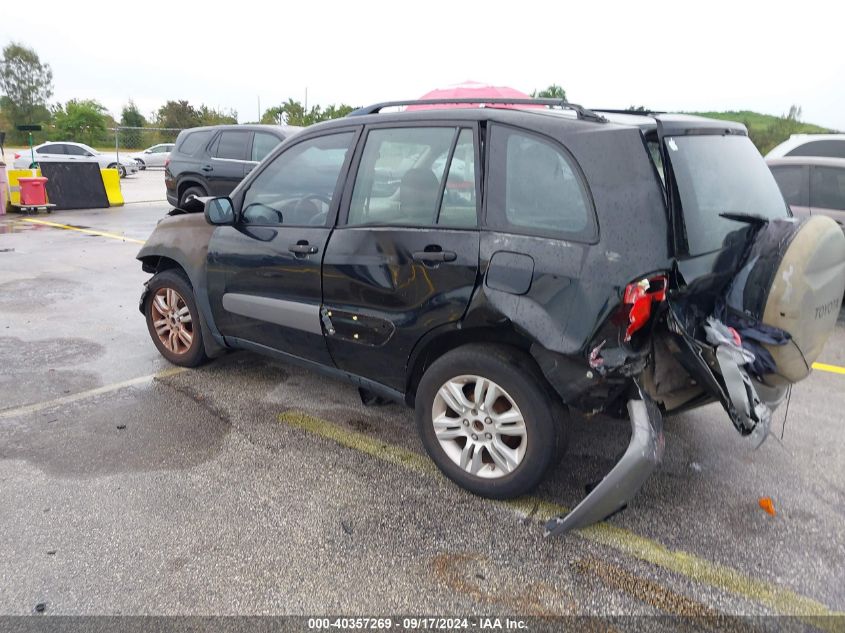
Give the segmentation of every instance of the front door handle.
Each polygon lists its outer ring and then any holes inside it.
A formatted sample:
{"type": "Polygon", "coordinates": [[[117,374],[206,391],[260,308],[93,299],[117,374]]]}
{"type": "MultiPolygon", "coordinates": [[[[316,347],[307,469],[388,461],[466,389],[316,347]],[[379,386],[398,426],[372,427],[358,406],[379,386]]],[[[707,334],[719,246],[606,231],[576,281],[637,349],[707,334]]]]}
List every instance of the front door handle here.
{"type": "Polygon", "coordinates": [[[311,245],[306,241],[301,241],[290,245],[288,250],[293,253],[297,255],[309,255],[316,254],[319,250],[317,246],[311,245]]]}
{"type": "Polygon", "coordinates": [[[417,251],[412,254],[414,260],[418,262],[427,263],[434,263],[451,262],[457,260],[457,253],[450,251],[429,251],[417,251]]]}
{"type": "Polygon", "coordinates": [[[206,172],[210,172],[213,171],[213,167],[210,165],[203,165],[201,168],[202,170],[206,172]]]}

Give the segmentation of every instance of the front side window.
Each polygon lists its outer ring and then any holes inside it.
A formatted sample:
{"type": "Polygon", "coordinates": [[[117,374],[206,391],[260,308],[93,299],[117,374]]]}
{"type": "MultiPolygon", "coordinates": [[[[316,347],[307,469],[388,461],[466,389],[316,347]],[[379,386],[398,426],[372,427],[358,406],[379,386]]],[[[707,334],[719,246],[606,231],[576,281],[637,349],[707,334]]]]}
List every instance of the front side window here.
{"type": "Polygon", "coordinates": [[[69,155],[82,156],[91,156],[92,154],[84,148],[82,147],[71,145],[64,145],[65,153],[69,155]]]}
{"type": "Polygon", "coordinates": [[[282,141],[274,135],[262,132],[255,132],[250,160],[257,162],[260,162],[282,141]]]}
{"type": "Polygon", "coordinates": [[[277,156],[264,168],[247,189],[242,207],[242,221],[247,224],[266,225],[321,226],[326,225],[340,174],[354,136],[353,132],[344,132],[306,140],[296,144],[277,156]]]}
{"type": "Polygon", "coordinates": [[[817,166],[813,166],[812,170],[811,183],[810,206],[819,209],[845,210],[845,169],[817,166]]]}
{"type": "Polygon", "coordinates": [[[772,172],[779,187],[787,203],[791,205],[805,207],[809,206],[808,197],[809,193],[807,184],[807,168],[803,166],[776,166],[772,168],[772,172]]]}
{"type": "Polygon", "coordinates": [[[576,240],[589,241],[595,237],[594,214],[585,187],[574,166],[574,162],[558,144],[527,132],[501,126],[494,126],[491,135],[491,173],[487,223],[491,228],[520,233],[561,236],[576,240]]]}
{"type": "Polygon", "coordinates": [[[361,158],[352,194],[347,225],[374,224],[389,225],[431,226],[437,224],[440,196],[446,168],[446,158],[455,140],[457,130],[453,127],[407,127],[409,128],[376,129],[369,132],[361,158]]]}

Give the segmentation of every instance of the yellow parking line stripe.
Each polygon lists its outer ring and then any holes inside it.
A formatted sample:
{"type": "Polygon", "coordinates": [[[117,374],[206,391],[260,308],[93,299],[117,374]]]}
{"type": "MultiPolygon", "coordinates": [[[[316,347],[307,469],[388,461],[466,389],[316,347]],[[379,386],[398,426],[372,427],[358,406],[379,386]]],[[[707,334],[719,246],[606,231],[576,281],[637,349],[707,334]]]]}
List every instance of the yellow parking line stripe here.
{"type": "MultiPolygon", "coordinates": [[[[670,549],[660,543],[605,522],[577,531],[577,535],[638,559],[709,586],[764,605],[776,613],[798,617],[815,627],[827,631],[841,631],[840,624],[830,616],[845,616],[845,613],[837,612],[819,602],[772,583],[756,579],[727,566],[712,562],[683,551],[670,549]]],[[[279,421],[333,441],[340,445],[421,474],[430,475],[438,472],[436,466],[427,458],[419,454],[298,411],[288,411],[279,415],[279,421]]],[[[493,503],[516,511],[523,516],[534,515],[543,521],[568,511],[566,507],[535,497],[525,497],[520,499],[493,503]]]]}
{"type": "Polygon", "coordinates": [[[821,363],[816,362],[812,364],[813,369],[826,372],[834,373],[836,374],[845,375],[845,367],[821,363]]]}
{"type": "Polygon", "coordinates": [[[129,387],[144,384],[156,379],[165,378],[180,373],[186,369],[179,367],[173,367],[157,373],[139,377],[60,397],[55,399],[9,409],[0,410],[0,420],[12,418],[37,412],[58,406],[65,405],[99,395],[112,392],[129,387]]]}
{"type": "Polygon", "coordinates": [[[99,236],[142,245],[145,244],[145,241],[127,237],[112,233],[88,229],[37,219],[26,218],[20,221],[47,226],[55,228],[80,232],[85,234],[99,236]]]}

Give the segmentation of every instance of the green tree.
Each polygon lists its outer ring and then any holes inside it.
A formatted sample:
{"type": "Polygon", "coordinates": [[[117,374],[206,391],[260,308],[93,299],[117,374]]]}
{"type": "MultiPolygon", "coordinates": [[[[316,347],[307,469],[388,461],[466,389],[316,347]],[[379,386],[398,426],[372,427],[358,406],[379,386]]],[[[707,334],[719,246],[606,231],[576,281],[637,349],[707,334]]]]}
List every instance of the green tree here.
{"type": "Polygon", "coordinates": [[[556,84],[552,84],[545,89],[539,91],[535,90],[531,93],[531,97],[536,98],[548,98],[559,99],[565,101],[566,99],[566,93],[563,87],[556,84]]]}
{"type": "Polygon", "coordinates": [[[299,101],[290,99],[280,106],[271,107],[264,112],[261,118],[261,123],[270,124],[283,124],[299,126],[308,126],[322,121],[344,117],[356,108],[345,104],[332,104],[324,109],[318,105],[313,106],[307,110],[299,101]]]}
{"type": "MultiPolygon", "coordinates": [[[[120,126],[125,127],[145,127],[147,124],[145,117],[141,114],[134,102],[130,99],[128,103],[123,107],[120,122],[120,126]]],[[[143,134],[142,130],[133,130],[121,130],[120,135],[121,144],[123,147],[139,149],[143,143],[143,134]]]]}
{"type": "Polygon", "coordinates": [[[54,140],[62,140],[80,142],[92,145],[105,144],[109,139],[107,125],[109,118],[105,107],[95,100],[73,100],[68,101],[63,108],[60,104],[56,105],[53,111],[54,140]]]}
{"type": "Polygon", "coordinates": [[[171,128],[177,128],[181,129],[200,126],[202,124],[199,112],[186,100],[182,100],[174,101],[172,100],[167,102],[157,110],[156,121],[158,127],[171,128]]]}
{"type": "MultiPolygon", "coordinates": [[[[0,63],[0,108],[13,126],[23,124],[44,123],[49,120],[49,111],[45,105],[52,95],[52,71],[48,63],[42,64],[36,52],[18,43],[12,42],[3,48],[3,57],[0,63]]],[[[9,136],[16,139],[26,136],[15,133],[9,136]]]]}
{"type": "Polygon", "coordinates": [[[201,125],[237,124],[237,112],[233,110],[225,111],[219,111],[201,104],[197,111],[201,125]]]}

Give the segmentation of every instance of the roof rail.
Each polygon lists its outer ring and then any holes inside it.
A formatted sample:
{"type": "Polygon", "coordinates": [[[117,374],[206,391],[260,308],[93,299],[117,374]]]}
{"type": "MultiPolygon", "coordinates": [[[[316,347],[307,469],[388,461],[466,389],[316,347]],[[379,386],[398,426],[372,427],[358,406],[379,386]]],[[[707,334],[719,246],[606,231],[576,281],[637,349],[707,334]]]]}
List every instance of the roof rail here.
{"type": "Polygon", "coordinates": [[[538,105],[573,110],[577,115],[578,119],[588,120],[598,122],[606,122],[605,118],[594,112],[581,106],[558,99],[542,98],[499,98],[472,97],[468,98],[447,98],[381,102],[355,110],[346,116],[356,116],[380,113],[383,108],[402,106],[479,104],[484,105],[538,105]]]}
{"type": "Polygon", "coordinates": [[[646,116],[650,116],[667,113],[662,111],[631,109],[615,109],[595,108],[591,108],[594,112],[614,114],[624,114],[646,116]]]}

